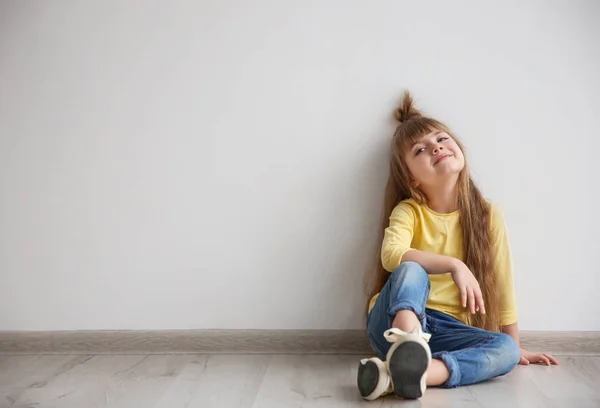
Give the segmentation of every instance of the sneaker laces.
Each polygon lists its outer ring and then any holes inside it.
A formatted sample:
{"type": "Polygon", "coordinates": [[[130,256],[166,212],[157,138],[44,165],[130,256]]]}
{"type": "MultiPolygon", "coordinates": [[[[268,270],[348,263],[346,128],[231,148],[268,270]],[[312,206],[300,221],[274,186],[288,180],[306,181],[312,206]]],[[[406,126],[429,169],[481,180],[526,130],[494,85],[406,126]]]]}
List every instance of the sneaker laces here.
{"type": "Polygon", "coordinates": [[[431,339],[431,334],[423,332],[421,328],[417,326],[412,332],[406,332],[401,330],[397,328],[393,328],[389,329],[384,332],[384,337],[388,342],[393,343],[400,338],[410,334],[414,334],[423,338],[427,342],[431,339]]]}

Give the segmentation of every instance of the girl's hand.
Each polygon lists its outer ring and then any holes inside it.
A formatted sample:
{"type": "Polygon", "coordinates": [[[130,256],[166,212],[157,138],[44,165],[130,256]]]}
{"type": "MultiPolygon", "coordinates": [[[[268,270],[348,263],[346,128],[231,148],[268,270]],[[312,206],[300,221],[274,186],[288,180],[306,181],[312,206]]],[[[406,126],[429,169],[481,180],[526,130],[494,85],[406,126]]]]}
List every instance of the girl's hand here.
{"type": "Polygon", "coordinates": [[[548,366],[553,365],[559,365],[558,361],[550,355],[545,353],[538,353],[530,352],[520,347],[520,359],[519,364],[524,365],[528,365],[531,363],[543,363],[548,366]]]}
{"type": "Polygon", "coordinates": [[[470,269],[460,260],[457,259],[451,271],[452,277],[461,294],[461,303],[463,307],[468,307],[471,313],[474,314],[478,311],[485,315],[485,308],[481,290],[479,284],[470,269]]]}

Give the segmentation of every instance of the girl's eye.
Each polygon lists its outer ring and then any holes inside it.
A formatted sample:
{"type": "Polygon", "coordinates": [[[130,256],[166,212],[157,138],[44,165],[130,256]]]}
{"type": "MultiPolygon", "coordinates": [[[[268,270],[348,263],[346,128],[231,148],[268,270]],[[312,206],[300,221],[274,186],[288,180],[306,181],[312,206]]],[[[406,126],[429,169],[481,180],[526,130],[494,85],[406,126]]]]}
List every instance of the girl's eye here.
{"type": "Polygon", "coordinates": [[[423,147],[421,148],[420,148],[416,151],[415,155],[417,155],[425,151],[425,148],[423,147]]]}
{"type": "Polygon", "coordinates": [[[441,137],[438,139],[438,143],[439,143],[448,139],[450,138],[447,137],[441,137]]]}

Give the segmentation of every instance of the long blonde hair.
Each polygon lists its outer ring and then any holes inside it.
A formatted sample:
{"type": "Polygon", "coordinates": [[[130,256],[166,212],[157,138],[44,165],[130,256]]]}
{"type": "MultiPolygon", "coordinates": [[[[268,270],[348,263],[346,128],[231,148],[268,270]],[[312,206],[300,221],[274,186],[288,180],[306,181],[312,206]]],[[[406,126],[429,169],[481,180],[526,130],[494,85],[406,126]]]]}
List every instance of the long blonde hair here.
{"type": "MultiPolygon", "coordinates": [[[[471,325],[491,331],[499,331],[499,297],[492,255],[490,231],[490,207],[471,178],[466,161],[457,181],[459,218],[463,236],[464,262],[473,273],[481,288],[487,314],[477,313],[471,316],[471,325]]],[[[389,218],[393,209],[403,200],[410,198],[422,204],[427,202],[427,197],[412,185],[409,172],[404,160],[406,152],[414,142],[432,131],[439,130],[446,132],[453,138],[465,154],[464,146],[443,123],[432,118],[424,116],[414,107],[411,95],[406,91],[401,105],[395,112],[395,117],[399,122],[392,141],[389,176],[385,191],[383,215],[379,238],[379,248],[376,259],[376,266],[369,276],[368,301],[383,288],[390,274],[383,268],[381,260],[381,244],[385,230],[389,225],[389,218]]]]}

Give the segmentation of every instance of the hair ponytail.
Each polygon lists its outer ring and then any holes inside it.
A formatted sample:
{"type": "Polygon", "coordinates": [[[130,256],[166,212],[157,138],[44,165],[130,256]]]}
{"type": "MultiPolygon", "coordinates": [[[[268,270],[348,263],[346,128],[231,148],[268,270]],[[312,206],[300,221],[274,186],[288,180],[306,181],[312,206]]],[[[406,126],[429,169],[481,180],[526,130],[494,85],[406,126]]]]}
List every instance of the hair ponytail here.
{"type": "Polygon", "coordinates": [[[402,103],[394,112],[394,116],[398,122],[402,123],[414,118],[422,116],[420,112],[414,107],[414,103],[413,99],[408,91],[405,91],[403,97],[402,103]]]}

